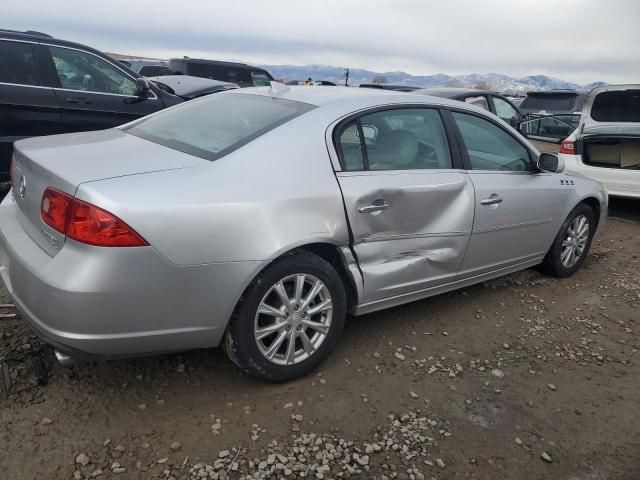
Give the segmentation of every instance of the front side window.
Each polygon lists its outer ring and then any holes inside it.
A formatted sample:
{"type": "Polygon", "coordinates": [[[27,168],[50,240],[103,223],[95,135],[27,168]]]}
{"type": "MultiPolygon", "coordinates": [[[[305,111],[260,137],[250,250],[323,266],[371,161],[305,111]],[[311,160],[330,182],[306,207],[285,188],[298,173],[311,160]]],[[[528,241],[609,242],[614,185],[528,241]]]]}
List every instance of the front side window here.
{"type": "MultiPolygon", "coordinates": [[[[377,171],[388,170],[433,169],[452,168],[452,162],[444,127],[438,111],[434,109],[406,109],[386,110],[362,116],[359,120],[360,131],[351,126],[342,132],[352,141],[354,135],[361,137],[360,144],[364,146],[369,170],[377,171]]],[[[343,155],[343,162],[345,169],[356,169],[356,165],[360,164],[356,150],[345,148],[346,141],[341,139],[343,155]],[[351,152],[347,158],[347,151],[351,152]]]]}
{"type": "Polygon", "coordinates": [[[126,128],[126,132],[179,151],[210,160],[215,160],[246,144],[273,129],[314,108],[309,104],[272,97],[244,94],[220,93],[191,101],[142,119],[126,128]]]}
{"type": "Polygon", "coordinates": [[[0,82],[22,85],[36,85],[37,83],[34,58],[31,44],[22,42],[0,41],[0,82]]]}
{"type": "Polygon", "coordinates": [[[530,167],[530,158],[528,150],[523,145],[501,128],[488,121],[477,116],[452,111],[453,116],[462,136],[468,154],[472,169],[479,170],[528,171],[530,167]]]}
{"type": "Polygon", "coordinates": [[[137,91],[137,87],[135,81],[106,61],[94,55],[81,51],[57,47],[49,47],[61,86],[65,89],[93,92],[135,96],[137,91]]]}
{"type": "Polygon", "coordinates": [[[498,97],[493,96],[493,101],[497,116],[508,123],[513,124],[518,118],[518,114],[515,108],[510,104],[506,101],[498,97]]]}

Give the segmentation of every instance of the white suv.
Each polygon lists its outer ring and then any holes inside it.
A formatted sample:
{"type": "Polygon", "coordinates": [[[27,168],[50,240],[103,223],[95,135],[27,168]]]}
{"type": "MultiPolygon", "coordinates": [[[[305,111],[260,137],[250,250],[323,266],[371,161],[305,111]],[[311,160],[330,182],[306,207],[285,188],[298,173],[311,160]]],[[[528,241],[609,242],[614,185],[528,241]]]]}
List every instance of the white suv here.
{"type": "Polygon", "coordinates": [[[580,173],[604,184],[608,191],[609,195],[636,198],[640,198],[640,85],[620,85],[596,88],[590,92],[585,102],[580,124],[572,134],[560,143],[559,156],[564,162],[566,170],[580,173]]]}

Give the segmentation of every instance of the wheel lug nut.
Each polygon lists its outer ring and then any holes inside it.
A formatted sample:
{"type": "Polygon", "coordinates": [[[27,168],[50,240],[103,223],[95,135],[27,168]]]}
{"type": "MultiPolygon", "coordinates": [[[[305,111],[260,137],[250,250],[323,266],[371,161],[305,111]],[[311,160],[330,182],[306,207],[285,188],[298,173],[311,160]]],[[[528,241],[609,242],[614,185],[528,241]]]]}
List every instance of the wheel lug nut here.
{"type": "Polygon", "coordinates": [[[302,330],[302,326],[298,325],[297,328],[298,331],[301,331],[302,330]]]}

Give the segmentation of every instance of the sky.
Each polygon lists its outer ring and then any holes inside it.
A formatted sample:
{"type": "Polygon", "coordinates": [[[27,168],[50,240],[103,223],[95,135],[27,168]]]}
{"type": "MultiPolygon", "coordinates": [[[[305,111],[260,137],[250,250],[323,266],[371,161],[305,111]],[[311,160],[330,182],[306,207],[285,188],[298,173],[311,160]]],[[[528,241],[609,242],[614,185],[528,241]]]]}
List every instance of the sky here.
{"type": "Polygon", "coordinates": [[[640,0],[243,0],[1,0],[0,28],[40,31],[109,52],[163,58],[187,56],[223,60],[236,60],[259,64],[318,64],[367,69],[382,72],[401,70],[416,75],[486,73],[501,73],[516,77],[543,74],[582,84],[598,81],[610,83],[640,83],[640,0]]]}

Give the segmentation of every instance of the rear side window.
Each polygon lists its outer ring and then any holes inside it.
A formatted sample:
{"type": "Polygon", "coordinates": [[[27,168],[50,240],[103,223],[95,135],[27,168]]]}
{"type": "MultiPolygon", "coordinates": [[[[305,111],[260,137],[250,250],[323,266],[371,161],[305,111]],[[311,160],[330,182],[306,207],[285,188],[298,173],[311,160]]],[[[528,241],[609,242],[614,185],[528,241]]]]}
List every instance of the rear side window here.
{"type": "Polygon", "coordinates": [[[530,169],[530,158],[528,150],[518,141],[499,127],[488,121],[476,116],[452,111],[453,116],[461,134],[468,153],[472,169],[481,170],[526,171],[530,169]]]}
{"type": "Polygon", "coordinates": [[[368,169],[373,171],[427,169],[445,169],[452,168],[452,162],[445,131],[439,112],[435,109],[408,108],[404,109],[386,110],[362,116],[342,129],[338,138],[343,169],[349,171],[368,169]]]}
{"type": "Polygon", "coordinates": [[[314,108],[311,104],[264,96],[222,93],[193,100],[143,119],[124,129],[129,133],[180,151],[210,160],[215,160],[246,144],[273,129],[314,108]]]}
{"type": "Polygon", "coordinates": [[[613,91],[601,93],[596,96],[591,111],[591,117],[598,122],[640,122],[640,90],[627,90],[625,91],[613,91]]]}
{"type": "Polygon", "coordinates": [[[36,85],[37,81],[34,57],[31,44],[27,43],[6,41],[0,41],[0,82],[24,85],[36,85]]]}

